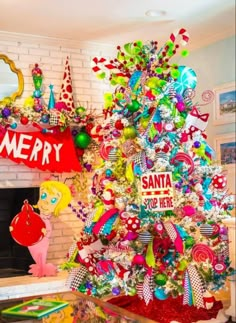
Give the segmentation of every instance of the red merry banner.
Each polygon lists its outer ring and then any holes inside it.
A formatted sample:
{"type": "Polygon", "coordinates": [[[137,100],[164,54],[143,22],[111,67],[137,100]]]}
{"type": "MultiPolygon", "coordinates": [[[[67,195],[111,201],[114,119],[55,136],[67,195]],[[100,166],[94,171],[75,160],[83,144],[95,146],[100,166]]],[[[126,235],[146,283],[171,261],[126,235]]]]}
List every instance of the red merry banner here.
{"type": "Polygon", "coordinates": [[[31,132],[17,132],[9,130],[0,131],[0,157],[8,158],[17,163],[23,162],[26,165],[31,168],[37,168],[41,170],[47,170],[53,172],[60,172],[81,171],[81,166],[78,160],[69,127],[64,132],[60,132],[56,134],[51,133],[31,132]]]}

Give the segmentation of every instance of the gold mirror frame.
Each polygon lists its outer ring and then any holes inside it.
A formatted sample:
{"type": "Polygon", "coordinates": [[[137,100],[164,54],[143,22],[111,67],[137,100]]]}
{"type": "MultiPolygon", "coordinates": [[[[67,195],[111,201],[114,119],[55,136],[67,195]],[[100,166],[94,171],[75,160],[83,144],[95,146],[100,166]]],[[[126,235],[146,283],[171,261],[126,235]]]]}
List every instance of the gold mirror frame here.
{"type": "MultiPolygon", "coordinates": [[[[10,95],[9,96],[13,102],[18,97],[20,97],[23,92],[24,86],[24,80],[23,75],[20,69],[16,68],[15,63],[6,56],[7,55],[0,54],[0,60],[2,59],[5,63],[9,65],[12,72],[16,74],[18,79],[18,88],[16,92],[14,92],[10,95]]],[[[0,98],[0,103],[3,99],[5,98],[0,98]]]]}

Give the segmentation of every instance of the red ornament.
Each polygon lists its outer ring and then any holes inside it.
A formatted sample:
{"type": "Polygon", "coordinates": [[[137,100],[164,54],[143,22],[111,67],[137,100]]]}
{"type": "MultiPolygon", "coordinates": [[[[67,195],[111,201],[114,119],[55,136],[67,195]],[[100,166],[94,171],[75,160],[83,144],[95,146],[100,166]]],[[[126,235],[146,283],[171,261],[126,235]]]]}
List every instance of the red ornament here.
{"type": "Polygon", "coordinates": [[[121,120],[117,120],[115,123],[115,128],[119,130],[122,130],[124,127],[123,122],[122,124],[121,120]]]}
{"type": "Polygon", "coordinates": [[[25,125],[28,124],[29,120],[27,117],[23,116],[20,118],[20,120],[21,124],[25,125]]]}
{"type": "Polygon", "coordinates": [[[28,200],[25,200],[21,210],[13,219],[10,225],[10,230],[12,237],[15,241],[21,245],[26,246],[31,246],[40,241],[44,237],[45,233],[43,233],[43,229],[47,230],[44,222],[38,214],[34,212],[33,208],[28,202],[28,200]]]}
{"type": "Polygon", "coordinates": [[[212,184],[214,188],[218,189],[222,189],[226,187],[227,183],[227,180],[225,176],[221,174],[219,175],[215,175],[212,180],[212,184]]]}
{"type": "Polygon", "coordinates": [[[136,231],[140,229],[140,220],[135,216],[131,217],[129,217],[125,222],[125,226],[128,231],[136,232],[136,231]]]}

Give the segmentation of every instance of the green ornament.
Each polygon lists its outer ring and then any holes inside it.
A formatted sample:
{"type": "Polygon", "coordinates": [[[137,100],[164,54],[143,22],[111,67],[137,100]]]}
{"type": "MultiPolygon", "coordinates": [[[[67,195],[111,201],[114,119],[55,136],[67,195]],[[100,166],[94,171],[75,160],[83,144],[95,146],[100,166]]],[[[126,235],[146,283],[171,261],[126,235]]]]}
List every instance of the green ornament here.
{"type": "Polygon", "coordinates": [[[87,148],[91,141],[91,137],[85,132],[81,132],[77,134],[74,139],[76,147],[82,148],[83,149],[87,148]]]}
{"type": "Polygon", "coordinates": [[[132,103],[131,104],[127,104],[126,108],[127,106],[127,108],[130,112],[134,112],[138,111],[141,105],[137,100],[132,100],[132,103]]]}
{"type": "Polygon", "coordinates": [[[87,292],[86,291],[86,288],[84,284],[82,284],[80,285],[78,290],[83,293],[87,292]]]}
{"type": "Polygon", "coordinates": [[[155,275],[154,278],[155,283],[159,286],[164,286],[166,284],[167,280],[167,275],[165,274],[160,274],[162,273],[155,275]]]}
{"type": "Polygon", "coordinates": [[[134,126],[128,126],[124,128],[123,131],[124,137],[127,139],[134,139],[137,135],[137,134],[136,130],[134,126]]]}
{"type": "Polygon", "coordinates": [[[192,247],[195,243],[195,240],[190,236],[189,236],[185,239],[185,243],[184,244],[186,249],[188,249],[192,247]]]}
{"type": "Polygon", "coordinates": [[[77,115],[81,115],[85,114],[85,110],[86,111],[84,107],[82,106],[80,106],[76,108],[75,111],[77,115]]]}
{"type": "Polygon", "coordinates": [[[177,129],[182,128],[185,123],[185,119],[182,117],[180,115],[177,122],[174,122],[175,126],[177,129]]]}
{"type": "Polygon", "coordinates": [[[129,296],[133,296],[137,294],[137,291],[135,287],[130,287],[128,290],[128,294],[129,296]]]}

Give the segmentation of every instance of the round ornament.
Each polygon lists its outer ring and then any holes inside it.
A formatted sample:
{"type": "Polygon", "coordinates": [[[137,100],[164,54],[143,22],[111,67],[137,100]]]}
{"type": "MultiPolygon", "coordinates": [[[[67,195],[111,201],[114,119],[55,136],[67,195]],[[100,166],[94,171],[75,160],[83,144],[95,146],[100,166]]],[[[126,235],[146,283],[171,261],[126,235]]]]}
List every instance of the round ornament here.
{"type": "Polygon", "coordinates": [[[167,280],[167,275],[162,273],[158,273],[160,274],[156,274],[154,277],[154,281],[157,285],[162,286],[164,286],[166,284],[167,280]]]}
{"type": "Polygon", "coordinates": [[[76,147],[82,148],[83,149],[87,148],[91,141],[91,137],[86,133],[85,132],[81,132],[77,134],[74,139],[76,147]]]}
{"type": "Polygon", "coordinates": [[[195,72],[190,68],[186,66],[179,66],[178,69],[179,73],[180,72],[179,76],[173,85],[177,93],[182,94],[183,94],[186,89],[193,89],[196,87],[197,83],[197,77],[195,72]]]}
{"type": "Polygon", "coordinates": [[[3,108],[3,110],[1,112],[1,113],[3,117],[4,118],[8,118],[11,114],[11,110],[8,108],[7,107],[3,108]]]}
{"type": "Polygon", "coordinates": [[[225,176],[221,174],[219,175],[215,175],[212,180],[212,184],[214,188],[218,189],[222,189],[226,187],[227,183],[227,180],[225,176]]]}
{"type": "Polygon", "coordinates": [[[155,288],[154,292],[154,296],[158,299],[161,300],[165,300],[169,297],[168,296],[165,292],[164,289],[160,288],[155,288]]]}
{"type": "Polygon", "coordinates": [[[40,241],[44,236],[44,230],[46,230],[45,224],[41,217],[36,213],[34,211],[32,206],[28,202],[28,200],[25,200],[21,210],[13,219],[10,225],[10,232],[14,240],[19,244],[25,246],[31,246],[40,241]]]}
{"type": "Polygon", "coordinates": [[[128,126],[124,128],[123,131],[123,132],[125,139],[132,139],[136,138],[137,134],[136,130],[134,126],[128,126]]]}
{"type": "Polygon", "coordinates": [[[137,112],[139,109],[141,105],[137,100],[132,100],[132,102],[126,106],[129,111],[132,112],[137,112]]]}
{"type": "Polygon", "coordinates": [[[133,216],[135,217],[128,217],[130,218],[126,219],[125,224],[125,226],[128,231],[132,231],[135,232],[140,229],[140,221],[137,217],[133,216]]]}
{"type": "Polygon", "coordinates": [[[212,236],[213,231],[213,227],[209,224],[205,223],[207,224],[202,224],[199,229],[201,234],[202,235],[206,237],[208,237],[212,236]]]}
{"type": "Polygon", "coordinates": [[[112,290],[112,294],[116,296],[118,296],[120,293],[120,288],[118,287],[113,287],[112,290]]]}
{"type": "Polygon", "coordinates": [[[185,243],[184,244],[186,249],[188,249],[192,247],[195,243],[195,241],[193,237],[189,236],[185,239],[185,243]]]}
{"type": "Polygon", "coordinates": [[[145,259],[143,255],[138,254],[136,255],[135,255],[132,261],[133,264],[138,265],[143,265],[145,263],[145,259]]]}
{"type": "Polygon", "coordinates": [[[25,125],[28,124],[29,120],[27,117],[23,116],[20,118],[20,120],[21,124],[25,125]]]}
{"type": "Polygon", "coordinates": [[[148,244],[152,239],[152,234],[151,236],[150,232],[146,231],[144,232],[140,232],[138,238],[138,240],[142,242],[144,244],[148,244]]]}
{"type": "Polygon", "coordinates": [[[86,109],[82,106],[78,106],[80,107],[75,108],[75,112],[76,114],[81,116],[84,115],[85,115],[86,111],[86,109]]]}

